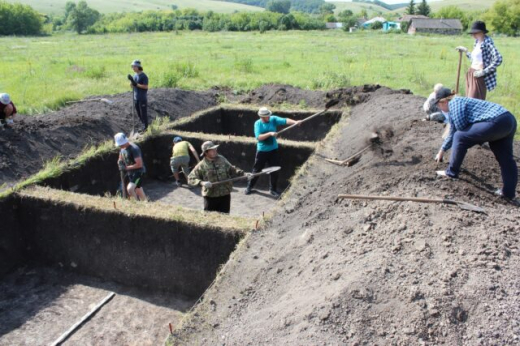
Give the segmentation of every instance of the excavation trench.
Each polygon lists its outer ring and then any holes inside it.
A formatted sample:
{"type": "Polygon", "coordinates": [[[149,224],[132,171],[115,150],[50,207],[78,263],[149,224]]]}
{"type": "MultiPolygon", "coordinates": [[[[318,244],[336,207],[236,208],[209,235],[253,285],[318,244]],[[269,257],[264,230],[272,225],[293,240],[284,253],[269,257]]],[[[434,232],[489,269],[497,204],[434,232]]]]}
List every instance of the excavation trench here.
{"type": "MultiPolygon", "coordinates": [[[[119,323],[137,324],[157,322],[156,313],[164,314],[158,320],[165,322],[157,336],[157,325],[140,337],[152,344],[163,341],[168,321],[178,321],[182,312],[190,308],[213,281],[221,265],[225,263],[248,227],[248,222],[214,215],[207,217],[199,212],[179,211],[165,212],[159,204],[146,207],[114,199],[102,198],[43,188],[33,188],[0,202],[0,214],[4,226],[0,235],[0,283],[2,287],[0,298],[0,344],[24,344],[23,340],[31,340],[39,335],[38,342],[29,344],[48,344],[64,331],[107,291],[114,291],[119,294],[103,316],[107,323],[113,323],[112,330],[106,331],[116,344],[132,343],[132,331],[119,331],[117,336],[113,333],[119,323]]],[[[95,343],[103,335],[98,331],[82,340],[95,343]]],[[[103,320],[95,320],[93,325],[105,329],[103,320]]]]}
{"type": "MultiPolygon", "coordinates": [[[[227,135],[251,137],[254,136],[254,124],[259,118],[257,114],[258,108],[241,108],[220,106],[215,107],[199,112],[188,118],[183,119],[174,124],[173,128],[177,130],[188,132],[197,132],[209,134],[227,135]]],[[[318,141],[323,139],[334,125],[341,119],[342,111],[328,111],[323,114],[304,123],[296,130],[285,132],[283,138],[296,141],[318,141]]],[[[314,111],[277,111],[272,113],[283,118],[289,118],[297,120],[302,120],[314,114],[314,111]]],[[[283,125],[279,130],[286,128],[283,125]]]]}
{"type": "MultiPolygon", "coordinates": [[[[49,344],[110,291],[116,292],[116,298],[64,344],[126,344],[157,345],[163,342],[169,322],[177,323],[184,312],[191,308],[215,278],[221,265],[225,263],[245,233],[253,227],[258,217],[276,207],[276,201],[267,192],[269,177],[260,177],[255,195],[245,196],[242,192],[245,182],[234,184],[231,216],[192,210],[202,208],[201,190],[175,187],[170,166],[173,136],[181,136],[199,150],[204,141],[211,140],[219,144],[219,153],[242,170],[251,171],[256,151],[256,142],[250,133],[258,117],[252,109],[230,109],[219,107],[200,112],[189,119],[173,123],[168,131],[137,142],[142,150],[147,171],[143,185],[152,202],[146,204],[122,200],[114,196],[121,184],[117,165],[118,149],[89,158],[81,165],[67,167],[59,176],[46,179],[37,186],[29,188],[0,201],[0,215],[3,225],[0,235],[0,337],[0,344],[49,344]]],[[[324,116],[287,133],[286,139],[279,139],[282,168],[279,174],[279,190],[284,191],[290,184],[291,178],[313,153],[318,141],[322,140],[341,116],[341,112],[328,112],[324,116]]],[[[279,115],[299,119],[309,116],[312,112],[280,112],[279,115]]],[[[191,167],[197,162],[192,158],[191,167]]]]}

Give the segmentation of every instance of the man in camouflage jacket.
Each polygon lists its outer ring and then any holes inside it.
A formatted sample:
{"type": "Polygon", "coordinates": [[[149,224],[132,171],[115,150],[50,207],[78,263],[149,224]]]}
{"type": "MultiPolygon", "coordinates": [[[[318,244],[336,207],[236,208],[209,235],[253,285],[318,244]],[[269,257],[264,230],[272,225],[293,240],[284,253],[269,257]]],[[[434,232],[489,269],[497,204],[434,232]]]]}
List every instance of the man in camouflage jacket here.
{"type": "Polygon", "coordinates": [[[230,164],[228,160],[222,156],[218,154],[217,149],[219,146],[210,141],[202,143],[202,155],[204,158],[193,170],[188,177],[188,184],[194,186],[202,186],[202,195],[204,199],[204,211],[215,211],[223,213],[230,213],[231,193],[233,187],[233,183],[229,182],[221,184],[212,184],[228,179],[247,175],[249,180],[251,177],[251,173],[244,173],[244,171],[230,164]]]}

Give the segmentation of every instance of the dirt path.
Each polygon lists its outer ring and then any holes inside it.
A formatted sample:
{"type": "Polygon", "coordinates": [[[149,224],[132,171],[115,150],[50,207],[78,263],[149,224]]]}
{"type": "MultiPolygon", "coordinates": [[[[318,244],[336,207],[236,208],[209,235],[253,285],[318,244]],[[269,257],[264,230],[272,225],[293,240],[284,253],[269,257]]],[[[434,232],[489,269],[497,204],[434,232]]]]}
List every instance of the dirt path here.
{"type": "MultiPolygon", "coordinates": [[[[422,98],[379,89],[368,101],[353,108],[351,119],[344,123],[335,139],[318,151],[318,155],[343,159],[365,146],[371,129],[385,129],[387,134],[383,146],[364,155],[356,166],[340,168],[317,159],[308,167],[305,184],[291,190],[289,198],[265,230],[253,233],[232,262],[228,263],[219,283],[209,291],[192,322],[171,339],[177,345],[429,345],[512,345],[520,343],[520,287],[519,210],[494,198],[491,192],[501,184],[498,166],[490,151],[482,148],[472,148],[465,161],[463,174],[457,181],[438,179],[435,174],[436,166],[432,159],[441,143],[442,125],[420,121],[422,98]],[[338,201],[338,193],[397,195],[402,196],[447,197],[462,200],[485,207],[489,215],[471,213],[452,206],[370,201],[338,201]]],[[[520,145],[515,143],[515,152],[520,153],[520,145]]]]}
{"type": "MultiPolygon", "coordinates": [[[[203,199],[200,192],[200,188],[189,189],[185,184],[181,188],[177,187],[173,181],[169,182],[162,182],[154,180],[148,180],[143,186],[147,195],[150,200],[187,208],[199,210],[203,210],[203,199]]],[[[276,204],[276,200],[270,195],[268,190],[255,189],[255,192],[248,196],[244,195],[245,186],[236,184],[231,194],[231,210],[230,215],[249,217],[259,217],[272,211],[276,204]]]]}
{"type": "Polygon", "coordinates": [[[146,345],[153,346],[162,344],[168,332],[168,323],[177,324],[182,316],[182,312],[190,308],[194,302],[169,295],[147,293],[83,276],[48,268],[23,268],[5,278],[0,283],[0,345],[5,346],[45,346],[54,341],[87,313],[112,290],[117,295],[65,342],[62,345],[93,345],[97,346],[130,345],[146,345]]]}

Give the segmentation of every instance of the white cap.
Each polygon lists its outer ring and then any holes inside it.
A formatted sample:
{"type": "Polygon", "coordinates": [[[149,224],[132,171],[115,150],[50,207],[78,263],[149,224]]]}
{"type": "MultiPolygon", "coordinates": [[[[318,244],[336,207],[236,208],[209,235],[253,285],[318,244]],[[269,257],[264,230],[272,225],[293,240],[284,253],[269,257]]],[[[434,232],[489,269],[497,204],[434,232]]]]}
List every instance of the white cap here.
{"type": "Polygon", "coordinates": [[[115,146],[118,147],[119,147],[128,143],[128,140],[125,134],[123,133],[117,133],[114,137],[115,142],[115,146]]]}
{"type": "Polygon", "coordinates": [[[9,94],[5,93],[1,93],[3,94],[0,94],[0,102],[5,105],[8,105],[11,101],[9,94]]]}
{"type": "Polygon", "coordinates": [[[268,109],[269,108],[263,107],[259,109],[258,114],[261,117],[269,116],[273,113],[268,109]]]}

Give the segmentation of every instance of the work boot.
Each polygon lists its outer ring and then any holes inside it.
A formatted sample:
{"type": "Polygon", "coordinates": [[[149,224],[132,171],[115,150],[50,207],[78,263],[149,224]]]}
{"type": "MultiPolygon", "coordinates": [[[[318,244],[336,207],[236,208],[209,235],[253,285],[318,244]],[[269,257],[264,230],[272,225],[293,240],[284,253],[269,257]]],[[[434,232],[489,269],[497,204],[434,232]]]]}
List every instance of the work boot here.
{"type": "Polygon", "coordinates": [[[182,186],[182,182],[179,180],[177,180],[176,183],[177,187],[181,187],[182,186]]]}
{"type": "Polygon", "coordinates": [[[245,195],[249,195],[253,192],[252,191],[249,187],[245,189],[244,192],[245,195]]]}
{"type": "Polygon", "coordinates": [[[269,192],[273,197],[278,198],[280,197],[280,195],[277,191],[273,190],[270,190],[269,192]]]}

